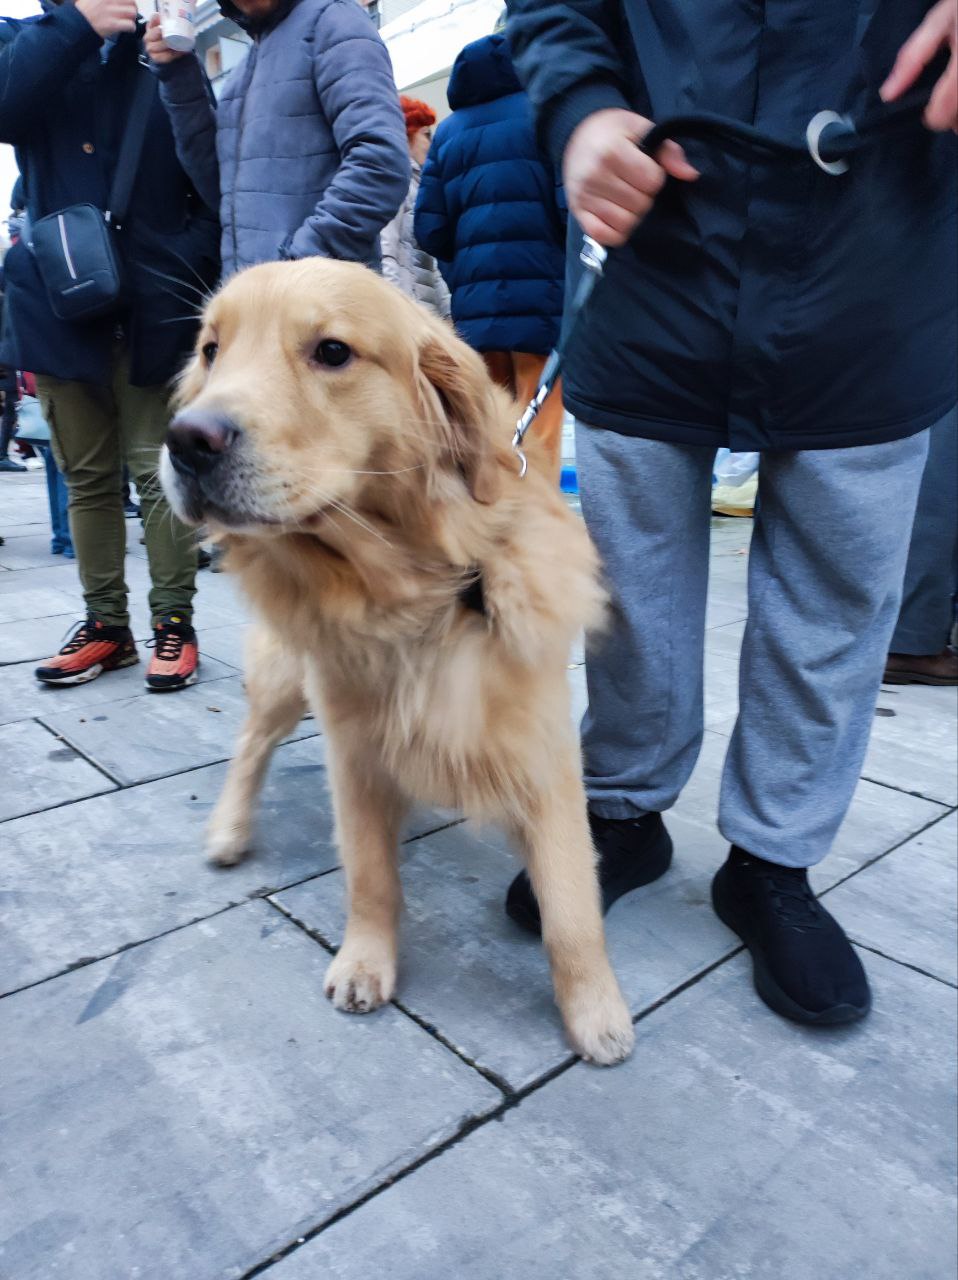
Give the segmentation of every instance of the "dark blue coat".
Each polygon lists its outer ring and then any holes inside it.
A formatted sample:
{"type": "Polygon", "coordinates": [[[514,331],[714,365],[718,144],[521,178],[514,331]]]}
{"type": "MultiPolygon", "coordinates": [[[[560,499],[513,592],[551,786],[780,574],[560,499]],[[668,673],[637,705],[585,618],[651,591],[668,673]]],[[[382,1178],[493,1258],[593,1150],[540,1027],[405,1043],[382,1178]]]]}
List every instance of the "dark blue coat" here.
{"type": "MultiPolygon", "coordinates": [[[[651,439],[745,450],[850,446],[907,437],[940,418],[956,402],[956,137],[928,133],[917,120],[908,135],[856,156],[845,176],[828,176],[808,161],[767,163],[725,159],[709,146],[687,149],[703,175],[696,184],[670,183],[628,247],[610,255],[606,278],[565,367],[565,403],[584,422],[651,439]]],[[[601,107],[628,108],[654,120],[693,111],[714,111],[799,142],[813,114],[828,108],[857,117],[879,106],[878,91],[901,45],[929,8],[928,0],[864,0],[860,3],[782,0],[743,4],[732,0],[510,0],[509,36],[517,69],[534,105],[542,136],[557,164],[576,124],[601,107]]]]}
{"type": "Polygon", "coordinates": [[[555,345],[562,312],[564,261],[565,217],[553,167],[536,140],[530,104],[517,81],[503,35],[493,35],[468,44],[457,57],[449,82],[448,100],[455,113],[438,126],[422,175],[414,226],[418,245],[438,259],[451,292],[452,319],[465,340],[478,351],[509,350],[545,354],[555,345]]]}
{"type": "MultiPolygon", "coordinates": [[[[103,62],[100,38],[73,4],[54,5],[44,0],[44,15],[22,21],[0,21],[0,141],[13,144],[26,189],[28,212],[32,221],[80,201],[106,209],[115,160],[132,93],[131,73],[139,54],[135,35],[118,37],[103,62]]],[[[131,355],[131,381],[136,385],[159,385],[174,375],[194,340],[196,325],[192,318],[202,287],[214,285],[218,274],[218,228],[213,214],[200,202],[177,159],[169,119],[156,91],[122,240],[134,300],[123,318],[131,355]]],[[[61,378],[102,384],[108,382],[117,318],[68,323],[55,318],[31,252],[22,240],[10,249],[5,260],[5,358],[20,368],[61,378]]]]}

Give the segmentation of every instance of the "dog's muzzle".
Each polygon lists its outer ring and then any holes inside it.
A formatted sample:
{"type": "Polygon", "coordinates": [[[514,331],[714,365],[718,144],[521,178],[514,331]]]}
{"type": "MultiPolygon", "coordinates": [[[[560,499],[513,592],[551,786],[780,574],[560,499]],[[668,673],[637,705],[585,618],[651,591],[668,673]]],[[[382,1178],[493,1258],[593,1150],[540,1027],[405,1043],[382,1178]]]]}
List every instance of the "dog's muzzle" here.
{"type": "Polygon", "coordinates": [[[186,411],[176,415],[167,431],[166,444],[175,471],[181,476],[192,477],[208,476],[221,466],[241,434],[239,428],[229,419],[218,414],[186,411]]]}

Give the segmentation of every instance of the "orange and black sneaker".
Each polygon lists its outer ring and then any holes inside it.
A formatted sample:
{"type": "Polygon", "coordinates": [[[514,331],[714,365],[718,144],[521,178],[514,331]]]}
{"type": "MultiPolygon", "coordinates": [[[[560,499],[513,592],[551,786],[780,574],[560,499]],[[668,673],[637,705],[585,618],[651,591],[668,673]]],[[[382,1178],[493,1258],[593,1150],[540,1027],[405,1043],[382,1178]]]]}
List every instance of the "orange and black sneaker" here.
{"type": "Polygon", "coordinates": [[[154,628],[154,639],[147,644],[155,650],[147,672],[146,685],[151,691],[174,691],[196,682],[199,657],[196,632],[179,614],[171,613],[161,617],[154,628]]]}
{"type": "Polygon", "coordinates": [[[138,662],[139,658],[131,631],[128,626],[106,625],[91,614],[77,626],[56,655],[35,669],[35,677],[42,682],[53,685],[72,685],[91,681],[104,672],[133,665],[138,662]]]}

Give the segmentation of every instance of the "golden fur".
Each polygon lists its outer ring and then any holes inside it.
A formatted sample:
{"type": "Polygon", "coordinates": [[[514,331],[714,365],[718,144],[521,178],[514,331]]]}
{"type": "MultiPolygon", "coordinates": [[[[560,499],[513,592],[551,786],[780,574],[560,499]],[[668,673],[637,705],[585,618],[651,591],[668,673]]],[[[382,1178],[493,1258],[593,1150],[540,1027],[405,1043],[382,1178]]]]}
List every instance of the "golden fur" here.
{"type": "Polygon", "coordinates": [[[209,831],[209,856],[223,866],[240,861],[250,846],[255,801],[272,749],[297,722],[309,700],[328,737],[330,778],[351,911],[343,944],[329,969],[326,992],[339,1008],[366,1012],[394,993],[399,890],[396,853],[401,822],[411,802],[460,808],[472,817],[504,823],[526,860],[540,906],[558,1001],[573,1045],[591,1060],[609,1064],[629,1054],[634,1030],[606,957],[577,743],[571,723],[566,671],[572,638],[599,621],[603,606],[595,553],[584,529],[547,478],[548,462],[530,448],[530,474],[521,482],[509,443],[516,409],[489,378],[480,359],[445,324],[360,266],[316,259],[255,267],[230,281],[207,307],[195,357],[181,380],[177,422],[227,421],[240,433],[197,481],[164,451],[160,474],[174,509],[186,519],[207,521],[228,548],[228,567],[237,574],[257,613],[246,667],[250,712],[209,831]],[[318,362],[315,352],[324,339],[347,343],[354,355],[341,369],[318,362]],[[463,607],[461,589],[480,574],[486,614],[463,607]]]}

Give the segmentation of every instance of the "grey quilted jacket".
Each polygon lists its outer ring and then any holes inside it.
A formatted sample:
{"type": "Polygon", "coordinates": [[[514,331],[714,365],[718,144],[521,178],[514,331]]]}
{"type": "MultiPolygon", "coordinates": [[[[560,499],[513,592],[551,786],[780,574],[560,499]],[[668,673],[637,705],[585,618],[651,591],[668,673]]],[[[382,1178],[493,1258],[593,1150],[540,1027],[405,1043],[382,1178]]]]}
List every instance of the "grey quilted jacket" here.
{"type": "Polygon", "coordinates": [[[396,216],[384,229],[381,235],[382,263],[382,274],[409,296],[422,303],[444,318],[450,317],[450,294],[435,258],[420,248],[415,239],[413,226],[415,209],[421,174],[421,166],[412,162],[412,177],[406,197],[396,216]]]}
{"type": "MultiPolygon", "coordinates": [[[[289,0],[263,26],[246,25],[254,41],[247,57],[226,78],[218,104],[213,104],[197,59],[191,55],[156,68],[161,84],[161,95],[172,122],[180,162],[202,196],[221,210],[223,275],[262,261],[318,255],[379,265],[379,232],[397,211],[408,189],[410,165],[403,118],[388,53],[365,11],[353,0],[289,0]]],[[[224,13],[242,18],[223,3],[224,13]]]]}

